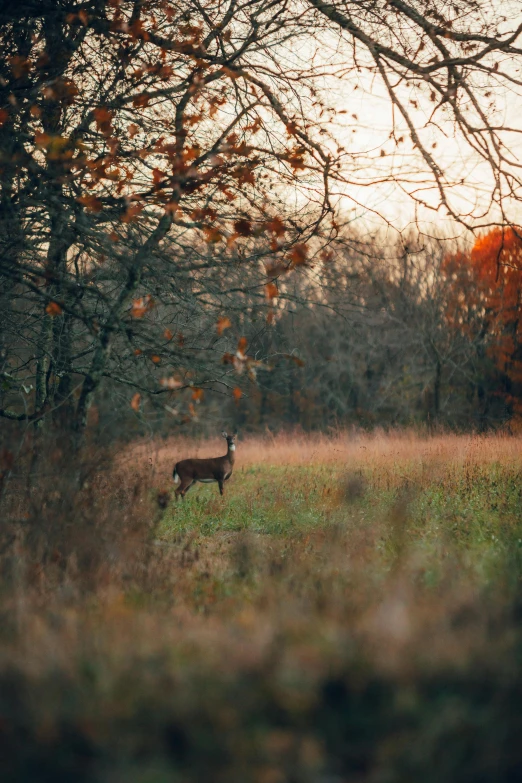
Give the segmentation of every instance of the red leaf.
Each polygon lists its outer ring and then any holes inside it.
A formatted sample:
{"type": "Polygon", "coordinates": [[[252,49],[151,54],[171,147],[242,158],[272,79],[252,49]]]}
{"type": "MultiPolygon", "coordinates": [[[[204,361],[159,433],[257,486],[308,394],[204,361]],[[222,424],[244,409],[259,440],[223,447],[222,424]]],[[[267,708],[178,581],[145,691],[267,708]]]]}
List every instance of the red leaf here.
{"type": "Polygon", "coordinates": [[[136,95],[133,99],[133,106],[137,108],[142,108],[148,106],[150,99],[150,95],[144,91],[143,93],[136,95]]]}
{"type": "Polygon", "coordinates": [[[219,242],[222,238],[222,234],[218,229],[211,227],[204,227],[203,231],[206,243],[213,244],[219,242]]]}
{"type": "Polygon", "coordinates": [[[159,185],[165,178],[164,172],[157,168],[154,168],[152,172],[154,185],[159,185]]]}
{"type": "Polygon", "coordinates": [[[305,264],[307,260],[308,250],[306,244],[302,243],[295,245],[290,252],[289,255],[291,261],[294,266],[301,266],[305,264]]]}
{"type": "Polygon", "coordinates": [[[237,354],[240,358],[244,358],[246,350],[248,343],[247,339],[245,337],[241,337],[238,342],[237,350],[237,354]]]}
{"type": "Polygon", "coordinates": [[[229,318],[225,316],[221,316],[218,320],[216,325],[217,331],[220,337],[223,331],[233,326],[229,318]]]}
{"type": "Polygon", "coordinates": [[[130,33],[134,39],[141,39],[145,41],[149,40],[150,37],[148,32],[144,28],[142,19],[136,19],[133,23],[128,29],[130,33]]]}
{"type": "Polygon", "coordinates": [[[150,295],[147,295],[134,300],[133,301],[130,313],[131,317],[136,318],[141,318],[149,311],[154,307],[154,301],[150,295]]]}
{"type": "Polygon", "coordinates": [[[62,307],[56,302],[52,301],[48,303],[45,309],[46,313],[52,317],[59,316],[62,312],[62,307]]]}
{"type": "Polygon", "coordinates": [[[106,136],[110,135],[111,131],[111,126],[113,115],[111,111],[104,107],[101,107],[94,109],[93,114],[96,121],[97,127],[102,134],[106,136]]]}
{"type": "Polygon", "coordinates": [[[286,229],[284,223],[278,217],[274,217],[273,219],[269,221],[266,225],[267,230],[273,233],[277,236],[283,236],[286,229]]]}
{"type": "Polygon", "coordinates": [[[130,404],[132,409],[136,412],[140,411],[141,399],[141,394],[138,392],[133,395],[133,396],[130,404]]]}
{"type": "Polygon", "coordinates": [[[30,59],[17,55],[9,58],[9,62],[15,79],[21,79],[30,72],[32,64],[30,59]]]}
{"type": "Polygon", "coordinates": [[[232,392],[234,399],[236,403],[242,398],[243,394],[242,390],[238,387],[235,387],[232,392]]]}
{"type": "Polygon", "coordinates": [[[101,211],[103,207],[103,203],[100,198],[93,195],[87,195],[76,198],[76,200],[84,206],[89,212],[97,213],[101,211]]]}
{"type": "Polygon", "coordinates": [[[268,283],[265,287],[265,292],[267,300],[272,300],[278,296],[278,288],[276,283],[272,281],[268,283]]]}

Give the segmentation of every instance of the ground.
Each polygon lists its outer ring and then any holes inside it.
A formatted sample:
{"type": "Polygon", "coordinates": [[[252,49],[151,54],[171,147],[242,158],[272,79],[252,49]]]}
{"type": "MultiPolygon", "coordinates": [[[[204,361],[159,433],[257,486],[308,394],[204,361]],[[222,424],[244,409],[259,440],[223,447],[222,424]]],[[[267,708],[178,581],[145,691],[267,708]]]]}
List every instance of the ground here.
{"type": "Polygon", "coordinates": [[[109,543],[91,585],[78,587],[71,564],[62,567],[62,578],[50,574],[6,596],[0,662],[0,751],[13,780],[201,781],[331,783],[349,781],[507,781],[522,772],[520,699],[522,695],[520,618],[522,557],[522,443],[518,438],[444,435],[426,439],[407,433],[388,436],[280,437],[246,440],[238,445],[235,471],[221,499],[215,485],[193,487],[183,502],[166,499],[174,462],[183,457],[220,454],[220,443],[144,442],[121,451],[112,472],[98,484],[98,494],[148,524],[131,526],[109,543]]]}

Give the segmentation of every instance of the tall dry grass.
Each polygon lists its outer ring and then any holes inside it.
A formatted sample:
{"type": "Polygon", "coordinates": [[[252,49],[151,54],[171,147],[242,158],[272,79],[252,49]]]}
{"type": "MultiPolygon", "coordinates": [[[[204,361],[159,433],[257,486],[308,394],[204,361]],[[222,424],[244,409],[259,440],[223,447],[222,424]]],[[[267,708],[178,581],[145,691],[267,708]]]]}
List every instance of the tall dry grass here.
{"type": "MultiPolygon", "coordinates": [[[[517,464],[522,460],[522,439],[503,434],[467,435],[449,433],[425,437],[413,431],[354,433],[340,431],[331,435],[319,434],[286,434],[239,437],[237,463],[240,468],[255,465],[270,465],[285,466],[342,465],[348,470],[369,465],[388,469],[391,463],[446,464],[489,464],[493,462],[517,464]]],[[[147,439],[124,448],[119,457],[118,463],[127,467],[148,465],[161,476],[168,477],[176,461],[183,458],[216,456],[226,451],[223,438],[195,439],[173,437],[165,439],[147,439]]]]}
{"type": "Polygon", "coordinates": [[[168,503],[172,466],[181,457],[220,454],[223,441],[197,443],[180,440],[140,443],[112,455],[90,453],[80,470],[59,453],[44,461],[53,483],[35,477],[27,493],[23,476],[14,476],[7,507],[11,516],[0,557],[2,609],[0,632],[0,760],[9,780],[239,781],[318,783],[329,781],[509,780],[522,769],[522,757],[513,739],[522,726],[516,702],[522,690],[519,664],[522,648],[518,624],[521,608],[519,541],[522,537],[520,440],[514,438],[443,435],[427,439],[408,433],[248,438],[238,445],[236,470],[223,501],[212,486],[193,489],[183,504],[168,503]]]}

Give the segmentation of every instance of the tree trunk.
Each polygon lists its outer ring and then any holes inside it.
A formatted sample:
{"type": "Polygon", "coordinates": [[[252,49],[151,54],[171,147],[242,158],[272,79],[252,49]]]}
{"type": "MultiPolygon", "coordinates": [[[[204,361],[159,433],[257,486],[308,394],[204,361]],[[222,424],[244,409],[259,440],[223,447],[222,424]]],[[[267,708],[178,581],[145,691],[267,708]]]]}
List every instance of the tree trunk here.
{"type": "Polygon", "coordinates": [[[94,395],[104,376],[110,355],[112,337],[115,327],[130,303],[140,284],[144,264],[150,254],[159,244],[169,231],[173,221],[173,216],[169,212],[161,218],[156,227],[138,252],[132,264],[129,269],[126,283],[100,331],[97,346],[95,350],[90,369],[83,382],[74,422],[76,448],[80,448],[83,442],[84,433],[87,422],[88,411],[92,404],[94,395]]]}

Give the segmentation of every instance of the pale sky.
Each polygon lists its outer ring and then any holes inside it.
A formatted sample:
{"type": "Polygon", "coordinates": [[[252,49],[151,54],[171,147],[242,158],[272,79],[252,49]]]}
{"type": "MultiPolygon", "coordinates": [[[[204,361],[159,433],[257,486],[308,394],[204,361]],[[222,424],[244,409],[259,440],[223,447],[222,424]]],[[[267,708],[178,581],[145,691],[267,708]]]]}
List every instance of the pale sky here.
{"type": "MultiPolygon", "coordinates": [[[[427,165],[413,146],[407,126],[396,108],[394,114],[397,137],[404,136],[404,141],[397,145],[389,136],[393,125],[391,103],[380,77],[363,71],[359,74],[351,67],[341,76],[343,62],[348,65],[347,44],[340,48],[338,36],[332,35],[331,40],[322,39],[316,51],[314,61],[318,69],[337,70],[339,78],[332,76],[322,80],[328,103],[339,112],[326,126],[346,149],[344,173],[349,181],[338,185],[337,196],[344,213],[358,222],[376,226],[383,221],[371,215],[373,210],[401,230],[416,220],[429,231],[462,233],[465,229],[455,226],[443,207],[438,211],[415,206],[406,191],[416,191],[429,204],[436,207],[440,202],[438,191],[427,175],[427,165]],[[377,182],[393,172],[404,182],[403,188],[393,182],[377,182]],[[386,152],[385,157],[381,157],[381,148],[386,152]]],[[[403,100],[407,107],[425,146],[452,182],[464,182],[447,191],[449,203],[461,212],[471,212],[474,217],[468,221],[477,224],[499,219],[500,215],[496,208],[485,215],[493,183],[490,167],[468,145],[455,129],[449,108],[440,107],[428,129],[424,127],[437,103],[430,102],[427,84],[419,90],[405,86],[402,91],[403,100]],[[410,100],[416,100],[418,108],[411,105],[410,100]]],[[[497,85],[493,85],[491,99],[484,98],[484,89],[478,91],[481,109],[487,109],[488,99],[495,101],[494,118],[496,126],[511,126],[519,133],[502,132],[503,143],[515,158],[522,158],[522,89],[497,85]]],[[[521,204],[505,201],[508,216],[513,222],[522,221],[521,204]]],[[[497,54],[501,69],[513,75],[520,75],[518,65],[497,54]]],[[[509,3],[514,20],[522,22],[522,2],[509,3]]],[[[301,51],[293,51],[292,55],[304,63],[310,56],[310,49],[305,45],[301,51]]],[[[488,7],[506,10],[508,4],[494,0],[488,7]]]]}

